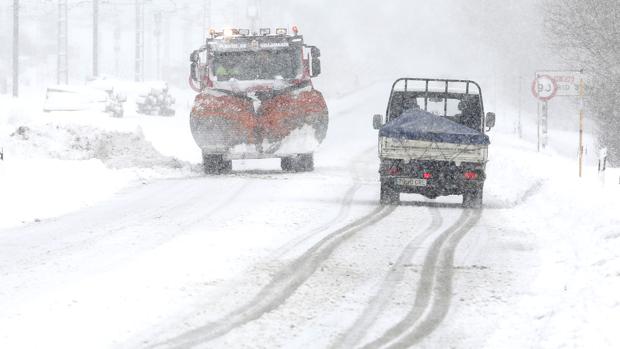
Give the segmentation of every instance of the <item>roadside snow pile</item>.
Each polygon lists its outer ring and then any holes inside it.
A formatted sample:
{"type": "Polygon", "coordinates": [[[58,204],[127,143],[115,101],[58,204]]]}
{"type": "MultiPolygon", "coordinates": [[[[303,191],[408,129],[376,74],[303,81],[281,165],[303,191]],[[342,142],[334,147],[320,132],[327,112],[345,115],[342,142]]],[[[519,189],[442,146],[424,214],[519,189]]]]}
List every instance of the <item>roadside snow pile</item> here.
{"type": "Polygon", "coordinates": [[[135,167],[142,168],[154,168],[158,167],[176,169],[190,169],[191,165],[174,158],[161,155],[145,138],[140,128],[133,133],[101,130],[87,126],[75,125],[57,125],[47,124],[39,126],[20,126],[11,134],[5,147],[7,154],[24,159],[43,158],[49,158],[63,160],[83,160],[98,159],[111,168],[119,169],[135,167]]]}
{"type": "Polygon", "coordinates": [[[577,159],[565,157],[550,149],[537,153],[535,144],[523,142],[509,135],[502,134],[495,137],[488,169],[489,176],[485,190],[485,212],[477,233],[470,233],[461,248],[462,256],[475,255],[464,246],[479,246],[480,252],[476,258],[470,259],[463,265],[483,265],[487,270],[460,275],[457,279],[457,292],[467,306],[451,324],[460,329],[445,329],[452,334],[463,331],[468,341],[463,347],[506,348],[620,348],[620,336],[617,329],[620,318],[620,198],[619,168],[608,168],[606,183],[597,177],[597,167],[584,166],[583,178],[579,178],[577,159]]]}
{"type": "Polygon", "coordinates": [[[494,209],[511,208],[523,203],[532,195],[536,193],[547,179],[541,176],[540,169],[546,168],[549,161],[548,156],[538,154],[532,157],[533,144],[510,137],[493,135],[491,140],[492,144],[489,149],[489,162],[487,166],[487,180],[485,181],[484,196],[485,207],[494,209]]]}
{"type": "Polygon", "coordinates": [[[43,114],[32,100],[0,97],[0,145],[4,152],[4,160],[0,162],[0,228],[8,227],[61,215],[107,199],[128,186],[159,179],[184,177],[200,175],[197,166],[170,156],[163,156],[144,135],[138,120],[118,120],[100,116],[70,113],[54,115],[43,114]]]}
{"type": "MultiPolygon", "coordinates": [[[[616,324],[620,322],[620,215],[620,186],[616,179],[604,184],[595,176],[596,168],[587,167],[583,179],[578,179],[576,161],[557,156],[549,157],[533,153],[532,158],[546,159],[544,166],[535,167],[536,162],[524,161],[523,166],[534,170],[547,181],[522,205],[499,213],[497,221],[489,224],[509,230],[516,230],[529,248],[518,251],[503,251],[500,258],[511,261],[511,254],[519,255],[520,265],[512,265],[515,274],[532,275],[526,291],[520,290],[514,294],[498,295],[505,299],[512,298],[510,311],[504,313],[486,347],[528,347],[557,348],[618,348],[620,341],[616,324]],[[537,261],[534,269],[526,268],[532,261],[537,261]]],[[[617,169],[611,169],[611,173],[617,173],[617,169]]]]}

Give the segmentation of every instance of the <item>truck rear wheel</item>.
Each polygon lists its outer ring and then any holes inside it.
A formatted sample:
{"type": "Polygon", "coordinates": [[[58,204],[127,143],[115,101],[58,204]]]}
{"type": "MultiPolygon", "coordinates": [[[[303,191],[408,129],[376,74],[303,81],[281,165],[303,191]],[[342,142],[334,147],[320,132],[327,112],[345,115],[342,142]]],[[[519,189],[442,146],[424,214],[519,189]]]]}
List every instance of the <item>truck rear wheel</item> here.
{"type": "Polygon", "coordinates": [[[289,157],[281,158],[281,167],[283,171],[290,172],[309,172],[314,170],[313,154],[301,154],[293,157],[289,157]]]}
{"type": "Polygon", "coordinates": [[[380,191],[380,204],[385,205],[398,205],[400,202],[400,193],[387,183],[382,181],[380,191]]]}
{"type": "Polygon", "coordinates": [[[482,187],[480,188],[463,193],[463,201],[462,205],[465,209],[466,208],[478,209],[482,207],[483,199],[483,189],[482,187]]]}
{"type": "Polygon", "coordinates": [[[203,154],[203,163],[205,174],[224,174],[232,172],[232,161],[224,159],[223,155],[211,154],[203,154]]]}

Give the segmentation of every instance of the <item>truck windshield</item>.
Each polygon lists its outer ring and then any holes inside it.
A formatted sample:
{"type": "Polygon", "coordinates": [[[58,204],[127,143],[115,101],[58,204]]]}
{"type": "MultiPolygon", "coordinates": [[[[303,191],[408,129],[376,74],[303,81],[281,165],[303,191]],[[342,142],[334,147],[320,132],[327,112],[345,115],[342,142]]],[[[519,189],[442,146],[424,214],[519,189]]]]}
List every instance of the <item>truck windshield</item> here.
{"type": "Polygon", "coordinates": [[[301,50],[290,50],[267,51],[227,52],[215,52],[213,62],[213,74],[218,81],[227,81],[231,79],[242,80],[263,80],[286,79],[295,79],[301,72],[301,50]]]}

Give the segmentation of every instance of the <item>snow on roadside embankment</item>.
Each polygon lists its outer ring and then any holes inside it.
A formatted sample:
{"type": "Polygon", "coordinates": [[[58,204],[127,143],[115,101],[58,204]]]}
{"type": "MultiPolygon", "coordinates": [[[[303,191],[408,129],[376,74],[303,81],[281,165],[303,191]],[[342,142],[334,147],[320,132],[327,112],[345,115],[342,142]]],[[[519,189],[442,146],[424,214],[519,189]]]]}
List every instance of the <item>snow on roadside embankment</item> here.
{"type": "Polygon", "coordinates": [[[0,145],[4,152],[4,161],[0,161],[0,229],[60,215],[110,197],[114,193],[130,185],[155,179],[185,176],[194,173],[191,164],[160,154],[146,138],[138,126],[132,132],[125,127],[110,127],[110,121],[120,122],[100,115],[87,116],[98,120],[107,127],[96,127],[42,113],[35,107],[28,105],[27,101],[2,97],[0,111],[0,145]]]}
{"type": "Polygon", "coordinates": [[[620,187],[618,181],[619,169],[609,169],[606,183],[598,177],[596,168],[589,166],[585,168],[583,178],[579,178],[576,159],[563,156],[552,150],[537,153],[533,144],[517,140],[512,135],[494,134],[485,193],[485,211],[480,225],[467,235],[461,244],[456,259],[459,270],[456,277],[457,295],[453,316],[447,321],[434,339],[440,341],[442,346],[460,337],[462,347],[509,348],[535,347],[540,348],[620,348],[620,335],[616,330],[620,315],[620,187]],[[450,333],[449,339],[440,335],[450,333]]]}
{"type": "MultiPolygon", "coordinates": [[[[500,215],[506,228],[523,231],[536,239],[525,245],[532,248],[532,257],[540,261],[530,283],[528,292],[518,295],[512,312],[506,315],[498,331],[491,338],[489,347],[535,347],[617,348],[620,344],[620,336],[616,329],[620,319],[620,188],[617,169],[611,169],[608,174],[608,180],[605,184],[597,177],[596,168],[585,167],[583,179],[578,178],[577,161],[551,152],[542,155],[534,154],[530,159],[524,158],[514,159],[530,172],[535,172],[544,183],[527,197],[523,205],[500,215]]],[[[524,259],[528,259],[528,250],[520,253],[524,259]]]]}

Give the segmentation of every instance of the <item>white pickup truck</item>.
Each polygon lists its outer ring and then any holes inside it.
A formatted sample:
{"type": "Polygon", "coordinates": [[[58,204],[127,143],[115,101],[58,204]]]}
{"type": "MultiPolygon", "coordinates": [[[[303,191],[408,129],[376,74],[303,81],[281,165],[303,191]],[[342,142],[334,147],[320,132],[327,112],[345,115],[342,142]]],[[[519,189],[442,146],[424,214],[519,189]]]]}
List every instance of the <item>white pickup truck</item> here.
{"type": "Polygon", "coordinates": [[[401,192],[420,194],[432,199],[446,195],[463,195],[463,207],[481,208],[488,155],[489,137],[484,133],[495,125],[495,113],[488,113],[485,117],[480,86],[476,82],[465,80],[425,79],[401,78],[394,83],[388,104],[385,123],[382,115],[375,115],[373,121],[374,128],[379,130],[379,146],[381,189],[380,200],[382,204],[399,204],[401,192]]]}

